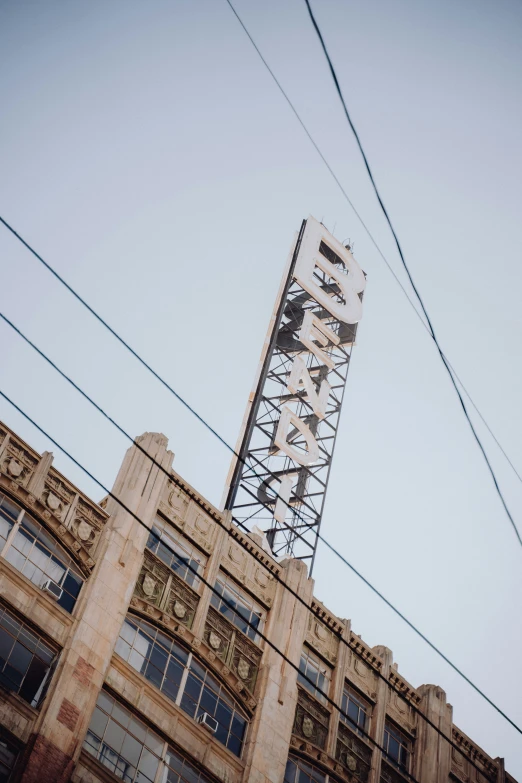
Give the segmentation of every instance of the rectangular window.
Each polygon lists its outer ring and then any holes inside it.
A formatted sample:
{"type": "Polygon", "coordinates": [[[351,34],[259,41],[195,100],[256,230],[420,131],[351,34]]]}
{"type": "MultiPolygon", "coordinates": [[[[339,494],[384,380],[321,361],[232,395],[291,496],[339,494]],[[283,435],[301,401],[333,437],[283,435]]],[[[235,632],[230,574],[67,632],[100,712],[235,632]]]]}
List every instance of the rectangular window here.
{"type": "Polygon", "coordinates": [[[331,673],[330,669],[324,664],[320,660],[312,651],[305,647],[301,654],[298,677],[297,678],[298,682],[320,701],[326,704],[326,698],[324,694],[328,695],[329,684],[331,673]]]}
{"type": "Polygon", "coordinates": [[[402,771],[409,772],[410,760],[412,749],[412,742],[407,735],[402,732],[399,728],[387,720],[385,726],[383,747],[388,760],[402,771]]]}
{"type": "Polygon", "coordinates": [[[61,588],[62,593],[57,603],[67,611],[72,612],[81,587],[83,583],[83,579],[73,562],[39,523],[33,519],[25,512],[5,554],[5,559],[37,586],[42,588],[49,579],[61,588]]]}
{"type": "Polygon", "coordinates": [[[18,754],[18,749],[13,743],[2,736],[0,736],[0,783],[8,783],[10,779],[15,766],[18,754]]]}
{"type": "Polygon", "coordinates": [[[195,589],[200,585],[196,574],[203,574],[207,561],[207,557],[201,553],[188,539],[157,515],[146,547],[161,559],[168,567],[188,584],[195,589]]]}
{"type": "Polygon", "coordinates": [[[117,777],[128,783],[153,783],[157,780],[173,783],[210,783],[209,779],[185,759],[180,753],[170,746],[157,734],[150,729],[131,712],[109,695],[102,691],[99,696],[84,743],[84,748],[117,777]]]}
{"type": "Polygon", "coordinates": [[[17,694],[35,708],[43,698],[52,667],[57,655],[47,644],[24,623],[20,621],[12,614],[0,606],[0,684],[17,694]]]}
{"type": "Polygon", "coordinates": [[[262,608],[244,591],[228,577],[220,572],[215,584],[215,591],[212,595],[211,604],[246,635],[257,643],[261,640],[257,631],[262,631],[266,615],[262,608]]]}
{"type": "Polygon", "coordinates": [[[361,736],[364,736],[364,732],[368,733],[371,710],[370,704],[353,688],[346,683],[343,693],[341,706],[343,711],[347,715],[340,714],[340,720],[353,729],[361,736]]]}

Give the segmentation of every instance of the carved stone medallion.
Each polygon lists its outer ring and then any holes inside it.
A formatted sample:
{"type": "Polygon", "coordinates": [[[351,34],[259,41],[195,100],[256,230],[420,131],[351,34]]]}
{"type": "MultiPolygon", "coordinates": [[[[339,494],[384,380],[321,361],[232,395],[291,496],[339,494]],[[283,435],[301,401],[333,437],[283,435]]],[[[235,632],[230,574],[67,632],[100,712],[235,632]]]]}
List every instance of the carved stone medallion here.
{"type": "Polygon", "coordinates": [[[242,680],[246,680],[250,674],[250,666],[247,660],[241,657],[237,665],[237,671],[239,676],[242,680]]]}
{"type": "Polygon", "coordinates": [[[212,630],[209,635],[209,643],[212,648],[216,650],[221,646],[221,640],[219,636],[215,633],[212,630]]]}
{"type": "Polygon", "coordinates": [[[355,771],[357,767],[357,763],[353,756],[352,756],[348,754],[346,756],[346,762],[347,766],[350,771],[355,771]]]}
{"type": "Polygon", "coordinates": [[[147,574],[144,578],[142,582],[142,588],[145,595],[149,597],[153,595],[156,586],[156,582],[151,576],[147,574]]]}
{"type": "Polygon", "coordinates": [[[306,738],[310,738],[314,731],[314,724],[311,718],[305,715],[302,722],[302,729],[303,733],[306,738]]]}
{"type": "Polygon", "coordinates": [[[8,471],[10,475],[16,478],[20,476],[23,470],[23,465],[13,458],[11,458],[7,466],[8,471]]]}
{"type": "Polygon", "coordinates": [[[53,493],[49,491],[47,498],[47,505],[52,511],[56,512],[61,506],[61,502],[59,498],[53,493]]]}
{"type": "Polygon", "coordinates": [[[181,619],[186,616],[186,608],[181,602],[177,601],[175,601],[173,608],[174,615],[178,618],[181,619]]]}
{"type": "Polygon", "coordinates": [[[81,520],[77,527],[77,534],[81,541],[87,541],[90,537],[92,532],[92,528],[90,524],[84,520],[81,520]]]}

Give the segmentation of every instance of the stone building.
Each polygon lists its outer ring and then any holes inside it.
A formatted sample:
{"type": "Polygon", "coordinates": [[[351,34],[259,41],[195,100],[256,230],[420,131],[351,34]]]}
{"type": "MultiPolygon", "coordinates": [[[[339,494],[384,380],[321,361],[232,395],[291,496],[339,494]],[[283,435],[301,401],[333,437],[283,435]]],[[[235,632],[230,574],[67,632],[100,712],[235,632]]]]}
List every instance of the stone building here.
{"type": "Polygon", "coordinates": [[[300,560],[275,561],[267,552],[260,537],[243,533],[171,469],[173,456],[163,435],[146,433],[127,451],[112,491],[126,508],[109,496],[97,505],[54,468],[51,453],[38,454],[5,426],[0,428],[0,781],[32,783],[109,783],[113,781],[160,783],[284,783],[401,783],[410,780],[426,783],[513,781],[499,758],[493,759],[452,723],[452,710],[441,687],[430,685],[414,687],[401,677],[387,647],[370,647],[351,631],[350,621],[336,617],[312,595],[314,585],[300,560]],[[156,532],[151,536],[135,517],[156,532]]]}

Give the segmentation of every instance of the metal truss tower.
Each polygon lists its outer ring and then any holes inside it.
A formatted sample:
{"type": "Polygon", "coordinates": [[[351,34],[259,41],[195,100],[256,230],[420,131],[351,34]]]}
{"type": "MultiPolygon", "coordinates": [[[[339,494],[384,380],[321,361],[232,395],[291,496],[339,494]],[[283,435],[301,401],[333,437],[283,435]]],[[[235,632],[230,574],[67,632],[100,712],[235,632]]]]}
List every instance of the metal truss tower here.
{"type": "Polygon", "coordinates": [[[319,223],[311,217],[303,222],[290,256],[273,312],[258,369],[254,390],[250,396],[234,459],[231,466],[225,492],[225,508],[231,511],[235,522],[250,529],[255,525],[266,533],[268,543],[276,557],[289,556],[305,560],[312,571],[352,349],[358,321],[362,315],[362,298],[366,279],[353,257],[349,246],[343,246],[319,223]]]}

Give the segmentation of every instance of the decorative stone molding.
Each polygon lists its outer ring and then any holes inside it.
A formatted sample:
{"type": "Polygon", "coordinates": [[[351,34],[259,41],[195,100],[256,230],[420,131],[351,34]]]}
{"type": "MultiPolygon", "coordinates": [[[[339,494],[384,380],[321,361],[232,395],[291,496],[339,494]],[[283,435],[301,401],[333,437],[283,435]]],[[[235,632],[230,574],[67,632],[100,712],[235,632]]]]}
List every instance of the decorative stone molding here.
{"type": "Polygon", "coordinates": [[[224,549],[221,562],[222,568],[238,581],[266,607],[270,608],[274,601],[276,586],[276,582],[272,573],[263,567],[251,553],[238,543],[229,538],[224,549]]]}
{"type": "Polygon", "coordinates": [[[212,607],[209,607],[207,618],[204,629],[204,639],[215,655],[229,668],[235,673],[245,688],[250,692],[254,691],[262,655],[262,651],[244,634],[212,607]]]}
{"type": "Polygon", "coordinates": [[[332,757],[317,748],[312,746],[309,742],[304,741],[293,735],[290,742],[290,747],[295,753],[316,765],[320,765],[329,776],[331,781],[342,780],[351,783],[359,783],[359,779],[352,774],[332,757]]]}
{"type": "MultiPolygon", "coordinates": [[[[337,659],[339,647],[339,638],[329,626],[317,618],[317,615],[310,613],[306,638],[306,642],[322,657],[328,661],[331,665],[335,666],[337,659]]],[[[315,602],[311,602],[314,607],[315,602]]]]}
{"type": "MultiPolygon", "coordinates": [[[[420,703],[422,697],[418,692],[393,669],[390,669],[389,676],[389,681],[395,688],[400,690],[402,696],[416,705],[420,703]]],[[[396,693],[398,700],[403,702],[396,693]]]]}
{"type": "Polygon", "coordinates": [[[384,760],[382,758],[381,767],[380,783],[406,783],[410,780],[408,777],[402,774],[395,768],[384,760]]]}
{"type": "Polygon", "coordinates": [[[91,558],[90,553],[67,527],[38,500],[20,485],[10,481],[7,476],[0,474],[0,488],[16,495],[16,501],[30,508],[30,514],[48,530],[55,537],[77,564],[84,575],[88,577],[96,562],[91,558]]]}
{"type": "Polygon", "coordinates": [[[74,489],[63,481],[57,476],[55,471],[52,468],[47,475],[44,482],[44,486],[40,496],[41,501],[58,519],[63,520],[66,516],[76,496],[74,489]]]}
{"type": "Polygon", "coordinates": [[[383,665],[383,661],[371,648],[366,645],[358,635],[351,633],[349,641],[349,645],[355,652],[358,658],[364,660],[369,666],[377,671],[381,670],[383,665]]]}
{"type": "Polygon", "coordinates": [[[37,455],[22,444],[14,435],[10,435],[2,454],[0,464],[0,470],[19,486],[26,487],[38,465],[39,459],[37,455]]]}
{"type": "Polygon", "coordinates": [[[365,741],[359,737],[347,726],[340,721],[338,728],[338,733],[336,747],[336,758],[341,764],[345,768],[361,783],[366,783],[371,769],[372,751],[365,741]]]}
{"type": "Polygon", "coordinates": [[[155,607],[189,628],[192,626],[199,599],[199,595],[174,573],[158,558],[146,549],[141,571],[135,586],[134,595],[144,600],[150,607],[155,607]]]}
{"type": "Polygon", "coordinates": [[[298,697],[294,722],[292,733],[323,750],[325,749],[327,740],[330,715],[329,711],[319,703],[303,689],[298,688],[298,697]]]}
{"type": "Polygon", "coordinates": [[[461,748],[462,753],[452,747],[451,771],[461,780],[466,781],[471,779],[480,775],[467,761],[466,757],[473,761],[473,763],[483,768],[483,772],[484,780],[492,781],[496,781],[498,768],[496,763],[489,757],[474,743],[455,726],[452,726],[452,741],[461,748]]]}

